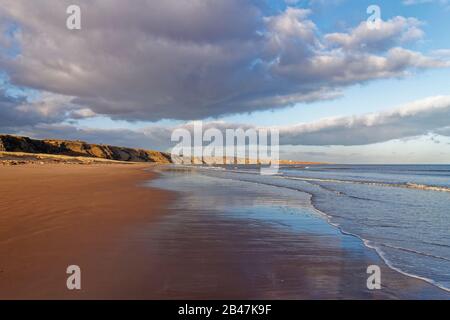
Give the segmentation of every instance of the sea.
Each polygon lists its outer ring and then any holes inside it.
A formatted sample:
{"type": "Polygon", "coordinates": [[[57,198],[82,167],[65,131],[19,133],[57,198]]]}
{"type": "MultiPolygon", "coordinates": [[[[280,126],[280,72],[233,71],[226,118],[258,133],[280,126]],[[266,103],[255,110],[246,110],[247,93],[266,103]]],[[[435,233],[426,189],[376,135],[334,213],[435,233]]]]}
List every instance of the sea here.
{"type": "Polygon", "coordinates": [[[446,291],[450,291],[450,165],[290,165],[281,167],[278,174],[271,176],[260,175],[260,168],[256,166],[231,166],[211,167],[197,166],[189,168],[199,174],[217,179],[239,181],[299,192],[299,198],[305,199],[300,195],[308,194],[310,203],[317,214],[325,218],[329,224],[344,234],[359,238],[365,246],[376,251],[389,267],[405,275],[426,281],[446,291]]]}

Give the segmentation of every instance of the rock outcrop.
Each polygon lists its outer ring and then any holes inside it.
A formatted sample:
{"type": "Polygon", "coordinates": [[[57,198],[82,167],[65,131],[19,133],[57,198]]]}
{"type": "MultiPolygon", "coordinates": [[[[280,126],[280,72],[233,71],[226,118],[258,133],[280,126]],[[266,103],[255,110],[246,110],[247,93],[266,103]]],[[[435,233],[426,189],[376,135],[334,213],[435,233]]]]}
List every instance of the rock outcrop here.
{"type": "Polygon", "coordinates": [[[25,137],[6,135],[0,135],[0,151],[46,154],[61,155],[79,157],[88,157],[120,161],[141,162],[166,163],[172,163],[170,154],[157,151],[120,147],[107,145],[89,144],[82,141],[54,140],[38,140],[25,137]]]}

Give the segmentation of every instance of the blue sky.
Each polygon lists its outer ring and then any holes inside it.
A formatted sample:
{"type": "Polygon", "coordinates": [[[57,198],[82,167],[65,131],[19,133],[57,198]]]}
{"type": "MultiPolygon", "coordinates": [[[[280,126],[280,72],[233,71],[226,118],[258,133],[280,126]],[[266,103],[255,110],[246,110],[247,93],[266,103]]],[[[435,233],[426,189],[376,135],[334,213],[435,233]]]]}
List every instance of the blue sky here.
{"type": "MultiPolygon", "coordinates": [[[[430,96],[450,94],[450,87],[448,83],[450,79],[450,69],[425,71],[407,78],[397,79],[389,79],[351,87],[345,90],[341,97],[331,101],[319,102],[311,104],[301,104],[281,110],[248,113],[219,117],[219,119],[232,122],[253,123],[258,125],[291,124],[316,120],[324,117],[367,113],[387,109],[430,96]]],[[[312,18],[324,33],[330,32],[343,31],[358,24],[369,16],[366,12],[367,7],[373,4],[380,5],[383,19],[389,19],[396,16],[414,17],[419,19],[425,23],[424,28],[427,38],[412,47],[424,52],[428,52],[445,48],[450,48],[450,38],[447,33],[450,28],[450,9],[438,3],[427,3],[415,5],[405,5],[400,1],[370,1],[331,0],[327,1],[319,1],[311,6],[309,1],[299,1],[294,7],[312,8],[312,18]]],[[[268,1],[271,13],[284,10],[288,5],[283,1],[272,0],[268,1]]],[[[112,126],[111,121],[102,117],[95,120],[90,119],[83,123],[105,127],[112,126]]],[[[147,122],[128,123],[120,121],[120,125],[132,128],[141,128],[146,126],[147,122]]],[[[179,123],[179,121],[162,121],[163,124],[179,123]]]]}
{"type": "MultiPolygon", "coordinates": [[[[291,0],[275,0],[219,3],[218,10],[207,6],[199,10],[190,9],[188,1],[161,4],[160,10],[169,17],[168,21],[146,22],[136,27],[150,33],[143,38],[118,23],[115,30],[107,30],[102,23],[103,15],[115,14],[114,8],[89,8],[88,2],[80,7],[87,9],[87,27],[76,33],[54,27],[66,18],[56,16],[52,1],[43,1],[35,11],[40,20],[26,19],[25,1],[0,0],[5,11],[0,16],[3,35],[0,44],[0,63],[4,106],[0,130],[9,133],[46,137],[77,138],[77,134],[91,141],[111,144],[126,143],[142,147],[167,148],[164,143],[149,137],[149,133],[184,125],[191,120],[216,121],[254,126],[281,126],[300,141],[306,136],[304,123],[335,131],[343,137],[330,143],[315,131],[319,144],[309,143],[283,146],[284,157],[317,161],[370,163],[375,162],[403,163],[407,162],[450,163],[450,141],[445,123],[433,126],[427,122],[435,121],[428,113],[437,108],[428,105],[429,98],[450,96],[450,67],[443,65],[450,60],[450,2],[441,0],[415,4],[411,1],[291,0]],[[405,116],[404,131],[398,134],[386,134],[387,140],[368,139],[351,145],[346,139],[353,129],[356,134],[366,133],[360,129],[344,125],[350,132],[322,120],[337,117],[353,125],[352,118],[360,116],[363,124],[368,113],[379,115],[380,119],[391,117],[389,112],[405,106],[414,106],[417,101],[427,101],[422,111],[427,117],[423,130],[411,130],[411,125],[419,121],[405,116]],[[380,6],[382,19],[387,22],[383,32],[399,27],[391,36],[375,43],[373,48],[346,46],[342,39],[354,38],[365,46],[364,39],[356,39],[358,26],[368,18],[367,7],[374,4],[380,6]],[[316,74],[302,66],[321,56],[338,59],[342,56],[349,69],[362,67],[359,78],[359,71],[322,70],[318,64],[316,74]],[[391,70],[378,70],[379,75],[363,74],[372,68],[378,68],[381,59],[391,59],[390,53],[401,47],[406,62],[396,61],[391,70]],[[260,75],[246,69],[252,59],[259,62],[253,68],[261,68],[260,75]],[[406,41],[400,40],[416,33],[423,33],[406,41]],[[102,67],[103,61],[112,61],[115,65],[102,67]],[[121,130],[131,138],[117,138],[121,130]],[[176,15],[180,26],[170,20],[176,15]],[[376,64],[365,68],[364,61],[376,64]],[[206,16],[198,13],[210,9],[206,16]],[[285,104],[286,99],[299,102],[285,104]],[[369,59],[354,63],[353,59],[369,59]],[[99,43],[98,48],[93,48],[92,43],[99,43]],[[8,12],[6,5],[15,9],[8,12]],[[90,26],[96,32],[88,33],[90,26]],[[95,61],[96,54],[103,57],[95,61]],[[327,43],[331,38],[335,45],[327,43]]],[[[124,20],[134,15],[138,12],[123,8],[124,20]]],[[[395,130],[385,125],[378,130],[395,130]]],[[[387,68],[395,62],[385,60],[387,68]]],[[[436,100],[440,107],[444,100],[436,100]]],[[[425,116],[413,114],[418,119],[425,116]]]]}
{"type": "MultiPolygon", "coordinates": [[[[241,115],[226,117],[225,120],[243,122],[253,121],[260,125],[271,125],[275,122],[281,124],[291,124],[301,121],[312,121],[323,117],[358,114],[388,109],[415,100],[436,95],[450,95],[450,69],[428,71],[403,79],[389,79],[351,87],[346,89],[342,97],[332,101],[322,102],[309,105],[301,104],[285,110],[274,112],[270,111],[247,115],[241,115]]],[[[335,1],[331,0],[321,2],[313,7],[313,19],[323,32],[332,32],[341,31],[356,25],[368,17],[366,10],[369,5],[376,4],[380,6],[383,19],[389,19],[396,16],[414,17],[419,19],[425,23],[424,28],[427,38],[412,47],[423,52],[428,52],[445,48],[450,48],[450,38],[447,33],[450,28],[450,2],[448,8],[441,4],[433,2],[415,5],[405,5],[400,1],[387,0],[383,1],[362,0],[358,1],[341,0],[335,1]]],[[[302,7],[309,1],[299,1],[297,6],[302,7]]],[[[284,8],[285,4],[275,7],[284,8]]],[[[270,1],[279,4],[280,1],[270,1]]]]}

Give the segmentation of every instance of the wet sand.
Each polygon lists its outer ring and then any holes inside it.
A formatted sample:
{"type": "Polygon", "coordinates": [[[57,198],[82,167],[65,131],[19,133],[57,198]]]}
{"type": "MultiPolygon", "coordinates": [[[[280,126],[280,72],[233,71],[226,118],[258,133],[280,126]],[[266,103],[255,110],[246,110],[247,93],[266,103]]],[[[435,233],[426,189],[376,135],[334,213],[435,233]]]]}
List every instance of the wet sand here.
{"type": "MultiPolygon", "coordinates": [[[[302,227],[296,231],[287,228],[283,221],[269,221],[258,216],[261,211],[268,210],[270,216],[278,209],[267,206],[272,194],[254,192],[245,184],[240,185],[241,190],[215,189],[203,182],[187,187],[197,187],[192,193],[170,192],[142,185],[156,176],[143,165],[44,165],[0,168],[0,299],[346,299],[449,298],[446,293],[422,281],[407,277],[387,268],[379,257],[355,238],[339,235],[316,224],[316,220],[302,218],[298,222],[302,227]],[[73,264],[80,265],[82,272],[82,291],[70,291],[66,289],[66,267],[73,264]],[[383,290],[371,291],[366,288],[366,267],[372,264],[381,265],[383,290]],[[239,197],[245,193],[245,199],[252,199],[244,211],[236,209],[244,204],[239,197]]],[[[185,180],[189,183],[195,177],[187,176],[185,180]]],[[[275,196],[276,201],[280,203],[286,200],[275,196]]]]}
{"type": "Polygon", "coordinates": [[[138,236],[143,244],[153,243],[146,247],[147,256],[159,257],[158,263],[153,265],[155,272],[161,275],[157,280],[160,290],[153,293],[152,297],[166,297],[182,299],[383,299],[450,299],[450,294],[421,280],[406,276],[389,268],[374,250],[367,248],[359,238],[343,234],[311,210],[309,196],[299,192],[239,181],[215,178],[177,171],[165,172],[162,177],[149,185],[179,192],[178,197],[169,204],[170,211],[153,229],[143,228],[138,236]],[[376,265],[381,268],[381,290],[368,290],[367,285],[367,266],[376,265]],[[178,264],[182,256],[183,268],[178,264]]]}
{"type": "Polygon", "coordinates": [[[127,265],[139,264],[139,260],[131,261],[122,244],[127,238],[128,227],[156,220],[163,212],[163,208],[170,199],[170,193],[137,186],[153,176],[150,172],[144,171],[149,165],[116,164],[100,165],[80,165],[29,165],[9,167],[0,167],[0,299],[44,299],[103,298],[123,296],[123,292],[133,290],[133,281],[128,281],[127,265]],[[66,268],[70,265],[80,265],[82,273],[82,291],[69,291],[66,287],[66,268]]]}

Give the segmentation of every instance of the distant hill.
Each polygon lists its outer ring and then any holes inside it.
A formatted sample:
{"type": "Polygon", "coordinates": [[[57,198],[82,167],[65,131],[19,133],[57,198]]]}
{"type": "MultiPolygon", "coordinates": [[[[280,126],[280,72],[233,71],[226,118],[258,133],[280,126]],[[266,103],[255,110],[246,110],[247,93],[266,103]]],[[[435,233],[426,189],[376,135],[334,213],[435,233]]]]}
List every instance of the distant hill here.
{"type": "Polygon", "coordinates": [[[157,151],[120,147],[107,145],[91,144],[81,141],[55,140],[37,140],[26,137],[7,135],[0,135],[0,151],[40,154],[62,155],[76,157],[88,157],[120,161],[135,162],[147,162],[167,164],[172,162],[170,154],[157,151]]]}
{"type": "MultiPolygon", "coordinates": [[[[17,153],[79,157],[110,160],[130,162],[148,162],[162,164],[167,164],[172,163],[179,164],[186,161],[182,157],[176,157],[172,159],[169,153],[156,151],[107,145],[92,144],[81,141],[59,140],[50,139],[44,140],[31,139],[27,137],[8,135],[0,135],[0,153],[10,152],[17,153]]],[[[245,165],[248,164],[267,164],[269,161],[239,158],[225,157],[221,158],[213,157],[196,158],[192,157],[189,162],[193,164],[202,165],[212,165],[221,163],[245,165]]],[[[313,162],[304,162],[298,161],[280,160],[279,165],[305,165],[320,164],[313,162]]],[[[12,155],[3,155],[3,159],[12,155]]]]}

